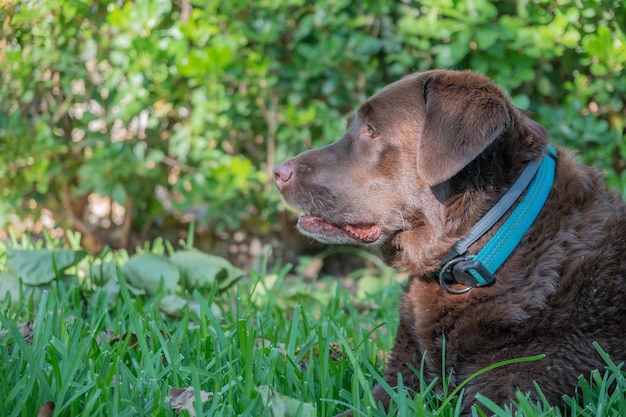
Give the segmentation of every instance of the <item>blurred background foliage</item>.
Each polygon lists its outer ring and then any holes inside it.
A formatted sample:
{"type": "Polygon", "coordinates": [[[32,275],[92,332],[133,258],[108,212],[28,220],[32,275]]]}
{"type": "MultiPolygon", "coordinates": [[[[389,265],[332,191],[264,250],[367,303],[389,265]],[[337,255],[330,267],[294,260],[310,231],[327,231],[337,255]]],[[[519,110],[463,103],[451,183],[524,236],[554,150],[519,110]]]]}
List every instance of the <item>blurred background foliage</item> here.
{"type": "Polygon", "coordinates": [[[578,149],[581,160],[604,170],[608,183],[626,195],[626,154],[625,123],[626,77],[622,76],[626,59],[626,8],[621,0],[500,0],[407,0],[388,2],[373,0],[133,0],[0,0],[0,222],[5,225],[23,222],[31,229],[63,227],[81,231],[87,248],[126,247],[192,219],[213,241],[234,240],[231,253],[254,237],[262,247],[274,235],[289,248],[295,248],[284,235],[292,227],[271,181],[272,164],[312,147],[330,143],[341,135],[347,115],[378,88],[411,72],[437,68],[471,69],[493,78],[515,101],[549,129],[555,142],[578,149]]]}

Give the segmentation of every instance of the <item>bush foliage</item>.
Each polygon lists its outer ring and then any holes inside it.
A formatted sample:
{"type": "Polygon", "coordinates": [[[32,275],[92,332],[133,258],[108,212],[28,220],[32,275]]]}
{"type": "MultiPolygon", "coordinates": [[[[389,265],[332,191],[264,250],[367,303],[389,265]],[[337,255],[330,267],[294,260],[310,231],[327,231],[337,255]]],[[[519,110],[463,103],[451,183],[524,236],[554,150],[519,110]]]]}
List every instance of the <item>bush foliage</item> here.
{"type": "Polygon", "coordinates": [[[626,194],[626,163],[625,118],[626,78],[621,76],[626,60],[626,11],[621,0],[527,0],[490,2],[485,0],[432,0],[392,2],[337,0],[301,1],[103,0],[7,0],[0,9],[0,188],[3,221],[9,213],[32,213],[48,207],[74,227],[86,222],[85,203],[91,195],[108,196],[127,210],[121,224],[125,231],[138,230],[168,212],[194,212],[198,221],[214,229],[232,230],[252,225],[263,230],[270,229],[280,200],[270,183],[273,162],[336,139],[345,126],[345,116],[376,89],[411,72],[433,68],[471,69],[489,76],[509,92],[518,106],[530,111],[550,130],[554,141],[579,149],[582,160],[605,170],[608,182],[626,194]]]}

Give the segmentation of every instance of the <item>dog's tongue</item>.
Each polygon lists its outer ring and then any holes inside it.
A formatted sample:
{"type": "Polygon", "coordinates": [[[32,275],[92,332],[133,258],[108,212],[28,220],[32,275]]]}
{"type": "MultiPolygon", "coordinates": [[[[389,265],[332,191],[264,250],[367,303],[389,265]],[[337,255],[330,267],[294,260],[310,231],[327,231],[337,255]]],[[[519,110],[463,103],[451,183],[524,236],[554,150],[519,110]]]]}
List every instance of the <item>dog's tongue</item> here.
{"type": "Polygon", "coordinates": [[[300,227],[315,234],[319,233],[329,236],[342,231],[346,233],[355,239],[366,243],[370,243],[376,241],[380,237],[381,233],[380,227],[372,223],[364,223],[349,225],[336,225],[328,222],[320,217],[312,215],[302,215],[299,220],[300,227]]]}

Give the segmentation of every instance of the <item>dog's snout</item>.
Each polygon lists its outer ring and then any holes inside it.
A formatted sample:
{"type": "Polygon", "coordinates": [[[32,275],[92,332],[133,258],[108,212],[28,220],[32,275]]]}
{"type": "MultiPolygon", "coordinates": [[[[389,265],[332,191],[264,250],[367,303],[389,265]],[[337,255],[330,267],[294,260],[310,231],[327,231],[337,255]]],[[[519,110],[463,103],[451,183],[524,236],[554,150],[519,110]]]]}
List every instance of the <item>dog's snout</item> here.
{"type": "Polygon", "coordinates": [[[294,171],[292,163],[288,161],[279,164],[274,167],[274,179],[278,189],[282,191],[284,187],[286,187],[294,178],[294,171]]]}

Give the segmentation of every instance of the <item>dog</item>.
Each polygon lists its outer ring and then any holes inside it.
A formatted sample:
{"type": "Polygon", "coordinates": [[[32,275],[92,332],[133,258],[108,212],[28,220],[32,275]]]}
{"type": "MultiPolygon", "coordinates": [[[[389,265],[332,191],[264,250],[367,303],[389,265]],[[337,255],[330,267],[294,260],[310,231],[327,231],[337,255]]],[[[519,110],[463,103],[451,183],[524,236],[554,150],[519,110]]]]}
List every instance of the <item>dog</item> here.
{"type": "MultiPolygon", "coordinates": [[[[435,70],[409,75],[383,88],[351,114],[345,134],[335,143],[303,153],[274,167],[274,181],[286,203],[302,212],[296,228],[303,234],[325,243],[378,247],[389,265],[411,274],[400,303],[397,334],[383,379],[394,388],[401,373],[404,386],[419,390],[418,369],[428,381],[447,375],[452,389],[474,373],[496,362],[542,354],[544,359],[502,366],[476,377],[464,387],[463,407],[467,413],[479,392],[502,406],[515,399],[518,389],[540,399],[533,382],[537,383],[546,399],[553,405],[563,405],[563,395],[574,395],[579,377],[606,365],[592,343],[596,342],[618,363],[626,359],[626,204],[618,193],[605,187],[601,172],[578,163],[572,151],[549,146],[547,130],[514,105],[509,97],[489,79],[469,71],[435,70]]],[[[391,396],[379,385],[373,389],[374,398],[388,408],[391,396]]]]}

